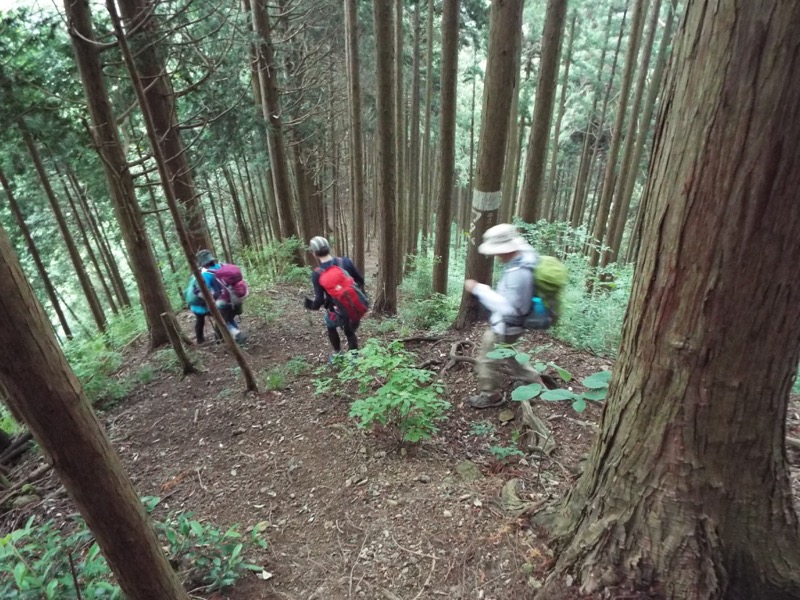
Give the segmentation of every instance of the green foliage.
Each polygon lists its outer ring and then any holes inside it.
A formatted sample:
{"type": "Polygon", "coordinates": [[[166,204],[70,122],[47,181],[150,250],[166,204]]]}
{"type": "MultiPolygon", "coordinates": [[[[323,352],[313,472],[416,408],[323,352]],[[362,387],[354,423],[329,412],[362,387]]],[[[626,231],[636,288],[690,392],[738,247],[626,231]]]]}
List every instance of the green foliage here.
{"type": "Polygon", "coordinates": [[[355,386],[359,395],[368,393],[367,397],[356,400],[351,405],[350,416],[357,419],[359,428],[372,428],[377,424],[392,429],[404,441],[414,443],[430,438],[438,431],[436,423],[446,418],[445,412],[451,407],[442,397],[445,388],[432,371],[414,368],[414,355],[404,350],[400,341],[385,345],[372,338],[359,352],[357,358],[346,354],[334,366],[336,377],[316,381],[316,393],[328,393],[337,388],[341,390],[343,383],[355,386]]]}
{"type": "Polygon", "coordinates": [[[450,327],[457,315],[460,296],[437,294],[433,293],[432,282],[432,276],[434,261],[432,254],[421,254],[410,257],[410,268],[402,283],[400,288],[403,293],[403,301],[399,308],[399,318],[402,323],[413,329],[430,331],[435,333],[443,331],[450,327]]]}
{"type": "Polygon", "coordinates": [[[279,369],[274,369],[269,371],[268,371],[262,375],[262,379],[266,388],[272,391],[281,391],[285,389],[287,384],[285,374],[279,369]]]}
{"type": "Polygon", "coordinates": [[[494,424],[489,421],[480,421],[474,422],[470,425],[470,434],[477,437],[493,437],[495,432],[495,428],[494,424]]]}
{"type": "MultiPolygon", "coordinates": [[[[582,380],[581,384],[589,390],[580,394],[566,389],[547,390],[541,383],[532,383],[515,388],[512,392],[511,397],[513,401],[525,401],[537,398],[548,401],[554,401],[573,400],[572,406],[575,411],[581,413],[586,409],[586,400],[601,401],[606,397],[611,375],[610,371],[601,371],[582,380]]],[[[528,363],[531,359],[531,355],[516,350],[513,345],[497,345],[495,349],[487,353],[487,357],[494,359],[502,359],[513,358],[523,364],[528,363]]],[[[551,367],[556,371],[563,381],[568,382],[572,381],[573,374],[552,362],[544,363],[538,362],[531,365],[540,373],[551,367]]]]}
{"type": "Polygon", "coordinates": [[[492,445],[488,448],[490,452],[498,461],[502,461],[510,457],[515,456],[525,457],[525,453],[517,448],[499,445],[492,445]]]}
{"type": "Polygon", "coordinates": [[[281,391],[287,387],[289,378],[303,375],[307,373],[311,370],[311,366],[303,356],[295,356],[286,363],[263,373],[262,378],[265,386],[269,390],[281,391]]]}
{"type": "MultiPolygon", "coordinates": [[[[65,532],[52,521],[36,524],[32,516],[23,527],[0,538],[0,597],[10,600],[65,600],[79,598],[111,600],[124,598],[115,581],[107,563],[85,522],[76,517],[65,532]],[[69,562],[72,556],[80,592],[76,591],[69,562]]],[[[246,570],[261,570],[261,567],[247,563],[243,556],[255,547],[266,548],[266,541],[260,536],[257,528],[246,538],[234,526],[224,531],[194,519],[192,513],[174,513],[167,516],[164,521],[156,521],[156,528],[171,564],[175,567],[186,584],[209,591],[221,590],[234,584],[246,570]]],[[[145,498],[145,504],[150,512],[158,505],[159,498],[145,498]]]]}
{"type": "Polygon", "coordinates": [[[306,282],[310,280],[311,271],[310,267],[300,267],[295,264],[294,257],[298,252],[302,252],[305,248],[301,240],[293,237],[287,240],[270,242],[266,247],[243,249],[241,255],[243,266],[247,268],[248,281],[252,289],[264,289],[281,282],[306,282]]]}
{"type": "Polygon", "coordinates": [[[15,420],[6,406],[6,405],[0,402],[0,430],[11,436],[15,435],[22,430],[22,426],[15,420]]]}

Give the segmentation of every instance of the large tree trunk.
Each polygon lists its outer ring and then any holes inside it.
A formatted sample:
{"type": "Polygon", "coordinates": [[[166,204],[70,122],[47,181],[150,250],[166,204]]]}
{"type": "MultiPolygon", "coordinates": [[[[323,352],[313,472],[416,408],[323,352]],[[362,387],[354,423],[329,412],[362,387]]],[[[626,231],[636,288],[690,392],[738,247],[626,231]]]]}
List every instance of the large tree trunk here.
{"type": "Polygon", "coordinates": [[[406,229],[407,233],[406,254],[411,255],[416,254],[419,237],[419,224],[420,204],[419,191],[420,159],[420,115],[421,93],[421,31],[420,20],[421,2],[417,1],[414,9],[413,28],[414,32],[411,99],[410,116],[409,151],[407,163],[407,170],[409,183],[408,192],[408,211],[406,229]]]}
{"type": "Polygon", "coordinates": [[[542,205],[541,190],[547,155],[547,150],[550,134],[555,94],[557,86],[558,68],[567,10],[567,0],[548,0],[544,29],[542,36],[542,47],[533,117],[528,147],[520,213],[522,220],[531,223],[536,222],[542,215],[542,205]]]}
{"type": "Polygon", "coordinates": [[[347,43],[350,121],[349,137],[350,141],[350,162],[351,170],[354,231],[354,251],[352,257],[357,267],[363,271],[365,263],[364,191],[365,189],[364,178],[362,121],[359,47],[358,36],[357,7],[356,0],[345,0],[345,19],[347,43]]]}
{"type": "Polygon", "coordinates": [[[162,40],[150,0],[119,0],[119,8],[125,21],[126,29],[132,33],[131,40],[138,70],[141,74],[145,93],[145,101],[149,107],[158,135],[158,139],[167,163],[176,196],[184,209],[191,245],[195,252],[201,248],[211,248],[211,241],[204,224],[202,207],[196,192],[191,166],[181,137],[174,94],[165,60],[160,51],[162,40]]]}
{"type": "Polygon", "coordinates": [[[447,294],[449,263],[450,235],[452,219],[451,209],[454,190],[456,99],[458,72],[458,33],[460,10],[460,0],[444,0],[442,16],[442,80],[440,126],[440,173],[439,196],[436,214],[436,229],[434,245],[433,292],[447,294]]]}
{"type": "Polygon", "coordinates": [[[91,409],[79,382],[71,370],[44,313],[24,275],[4,230],[0,227],[0,308],[5,320],[0,332],[0,346],[14,350],[5,353],[0,365],[0,388],[13,413],[23,419],[44,451],[51,459],[57,473],[94,535],[126,597],[132,600],[189,600],[187,595],[161,549],[154,530],[148,522],[145,510],[101,426],[91,409]]]}
{"type": "MultiPolygon", "coordinates": [[[[472,218],[465,276],[483,283],[491,284],[493,262],[491,257],[480,255],[477,250],[484,232],[495,224],[502,199],[501,187],[508,130],[509,111],[517,79],[515,56],[521,35],[523,0],[495,0],[491,6],[489,40],[479,152],[472,205],[472,218]]],[[[474,295],[464,292],[456,323],[456,328],[461,329],[477,320],[479,307],[474,295]]]]}
{"type": "Polygon", "coordinates": [[[73,334],[64,314],[52,283],[25,220],[4,172],[0,168],[0,184],[4,189],[9,202],[9,206],[17,224],[25,240],[28,251],[35,264],[46,293],[66,337],[72,340],[73,334]]]}
{"type": "Polygon", "coordinates": [[[396,205],[397,255],[396,265],[398,282],[402,279],[405,260],[404,254],[406,237],[409,233],[405,231],[407,204],[405,177],[406,132],[405,123],[405,105],[404,80],[403,72],[404,68],[404,11],[403,0],[395,0],[394,29],[394,38],[395,50],[394,57],[395,79],[394,84],[395,100],[394,104],[395,116],[396,172],[396,187],[397,201],[396,205]]]}
{"type": "Polygon", "coordinates": [[[396,221],[396,169],[395,150],[394,80],[393,7],[387,0],[373,0],[376,51],[377,87],[377,126],[379,194],[378,203],[380,210],[378,227],[380,242],[378,282],[377,295],[374,306],[375,312],[394,314],[397,308],[397,270],[396,221]]]}
{"type": "Polygon", "coordinates": [[[800,4],[781,0],[732,0],[726,3],[690,0],[656,132],[641,255],[601,429],[586,469],[560,513],[563,546],[544,598],[567,571],[586,592],[627,579],[644,588],[652,586],[667,600],[792,600],[800,598],[800,548],[784,445],[788,399],[800,355],[800,280],[798,276],[800,213],[797,191],[800,186],[800,78],[795,76],[799,57],[800,4]]]}

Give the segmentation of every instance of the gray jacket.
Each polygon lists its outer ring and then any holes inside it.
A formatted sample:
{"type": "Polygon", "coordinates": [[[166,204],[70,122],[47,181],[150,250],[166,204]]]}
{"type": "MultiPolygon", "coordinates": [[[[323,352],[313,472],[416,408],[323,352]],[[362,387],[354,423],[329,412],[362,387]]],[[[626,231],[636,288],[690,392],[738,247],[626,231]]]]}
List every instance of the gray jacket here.
{"type": "Polygon", "coordinates": [[[534,291],[533,271],[538,261],[538,256],[532,247],[528,246],[519,255],[504,265],[503,271],[497,285],[497,290],[492,290],[489,286],[482,284],[475,285],[473,293],[481,303],[490,313],[489,323],[493,331],[500,335],[520,335],[523,331],[521,325],[523,318],[529,312],[534,291]]]}

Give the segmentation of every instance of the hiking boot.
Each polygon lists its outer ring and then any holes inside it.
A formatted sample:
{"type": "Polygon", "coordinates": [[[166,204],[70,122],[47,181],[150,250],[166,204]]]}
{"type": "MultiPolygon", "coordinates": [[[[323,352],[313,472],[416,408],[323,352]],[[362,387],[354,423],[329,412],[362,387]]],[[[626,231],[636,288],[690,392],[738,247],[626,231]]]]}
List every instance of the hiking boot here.
{"type": "Polygon", "coordinates": [[[502,406],[505,402],[502,393],[498,392],[492,393],[486,392],[482,392],[473,396],[468,399],[468,402],[473,408],[480,409],[502,406]]]}
{"type": "Polygon", "coordinates": [[[240,331],[234,335],[234,339],[237,344],[244,344],[247,340],[247,335],[240,331]]]}

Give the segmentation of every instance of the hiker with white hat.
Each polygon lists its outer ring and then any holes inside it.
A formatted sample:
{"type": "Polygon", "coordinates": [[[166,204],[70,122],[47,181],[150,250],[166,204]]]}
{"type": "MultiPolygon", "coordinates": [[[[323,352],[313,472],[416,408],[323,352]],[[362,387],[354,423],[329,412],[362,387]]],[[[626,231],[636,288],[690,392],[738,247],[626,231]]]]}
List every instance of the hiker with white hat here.
{"type": "Polygon", "coordinates": [[[470,405],[475,408],[488,408],[502,405],[505,401],[501,389],[502,384],[500,366],[506,363],[511,369],[514,377],[529,383],[542,381],[539,375],[528,363],[522,364],[513,359],[488,359],[487,354],[493,350],[496,344],[514,344],[524,331],[522,324],[530,309],[534,288],[533,271],[538,261],[538,254],[518,233],[516,227],[510,224],[498,224],[485,232],[478,252],[484,255],[497,257],[504,266],[503,271],[497,285],[497,290],[471,279],[466,280],[464,286],[467,292],[472,293],[490,314],[489,327],[483,337],[477,361],[478,394],[469,398],[470,405]]]}

